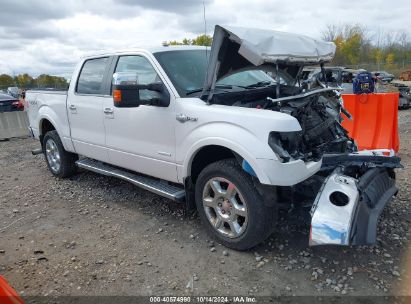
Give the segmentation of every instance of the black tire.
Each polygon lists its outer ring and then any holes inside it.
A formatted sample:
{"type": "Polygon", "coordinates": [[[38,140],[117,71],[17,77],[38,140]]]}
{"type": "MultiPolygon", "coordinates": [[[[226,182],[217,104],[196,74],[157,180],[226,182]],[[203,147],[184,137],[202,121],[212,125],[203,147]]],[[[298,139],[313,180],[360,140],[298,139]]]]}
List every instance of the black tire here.
{"type": "Polygon", "coordinates": [[[197,180],[195,187],[195,197],[197,208],[200,218],[208,233],[219,242],[227,247],[237,250],[246,250],[251,248],[262,242],[271,234],[273,230],[276,211],[275,207],[267,207],[264,203],[262,197],[256,188],[251,176],[241,168],[236,159],[227,159],[215,162],[209,165],[202,170],[197,180]],[[247,224],[241,234],[237,237],[228,237],[216,230],[207,217],[203,202],[203,192],[208,183],[212,178],[223,178],[234,184],[234,185],[242,195],[247,207],[247,224]]]}
{"type": "Polygon", "coordinates": [[[42,145],[43,151],[48,168],[53,175],[60,178],[64,178],[69,177],[73,175],[77,172],[77,167],[75,163],[78,159],[78,155],[66,151],[57,132],[58,131],[53,130],[46,133],[46,135],[44,136],[42,145]],[[60,165],[58,169],[53,169],[46,154],[46,147],[48,141],[54,142],[57,148],[60,158],[60,165]]]}

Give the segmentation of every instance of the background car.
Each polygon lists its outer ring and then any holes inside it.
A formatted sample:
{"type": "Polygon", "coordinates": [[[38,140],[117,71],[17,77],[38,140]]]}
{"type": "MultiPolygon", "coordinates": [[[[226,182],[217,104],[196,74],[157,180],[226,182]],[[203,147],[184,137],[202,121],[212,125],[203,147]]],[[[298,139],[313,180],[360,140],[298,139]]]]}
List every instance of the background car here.
{"type": "Polygon", "coordinates": [[[4,112],[19,111],[23,110],[24,108],[23,104],[19,99],[12,96],[8,94],[0,93],[0,112],[4,112]]]}
{"type": "Polygon", "coordinates": [[[393,85],[398,89],[399,93],[399,103],[398,105],[399,109],[407,109],[411,107],[411,95],[410,88],[407,86],[403,84],[399,83],[394,83],[393,85]]]}
{"type": "Polygon", "coordinates": [[[18,87],[8,87],[7,90],[7,94],[8,94],[16,98],[18,98],[20,93],[20,91],[18,87]]]}
{"type": "Polygon", "coordinates": [[[375,72],[371,72],[372,76],[377,78],[381,81],[384,82],[391,82],[395,77],[394,75],[389,73],[385,71],[373,71],[375,72]]]}

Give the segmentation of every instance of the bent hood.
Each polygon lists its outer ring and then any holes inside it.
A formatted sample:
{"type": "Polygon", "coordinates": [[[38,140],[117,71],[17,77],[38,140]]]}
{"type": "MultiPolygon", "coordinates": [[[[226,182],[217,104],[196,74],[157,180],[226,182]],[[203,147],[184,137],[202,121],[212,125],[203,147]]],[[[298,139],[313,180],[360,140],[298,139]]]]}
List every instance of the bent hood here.
{"type": "Polygon", "coordinates": [[[209,91],[213,86],[216,81],[237,71],[253,68],[257,66],[281,64],[282,65],[295,65],[299,66],[331,61],[334,55],[336,47],[334,43],[317,40],[306,36],[270,30],[224,26],[216,25],[214,33],[206,78],[204,86],[203,94],[209,91]]]}

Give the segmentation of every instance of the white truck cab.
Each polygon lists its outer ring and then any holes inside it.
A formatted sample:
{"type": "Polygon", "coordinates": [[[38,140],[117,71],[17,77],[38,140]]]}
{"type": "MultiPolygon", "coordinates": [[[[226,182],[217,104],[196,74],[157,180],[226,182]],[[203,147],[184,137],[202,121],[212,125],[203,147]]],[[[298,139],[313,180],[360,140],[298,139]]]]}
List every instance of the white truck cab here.
{"type": "Polygon", "coordinates": [[[338,92],[323,83],[309,89],[299,86],[299,78],[304,66],[324,63],[332,59],[335,49],[334,44],[319,41],[303,36],[272,31],[216,26],[212,48],[190,46],[164,47],[99,54],[82,59],[75,69],[67,92],[28,91],[26,97],[32,134],[39,139],[50,171],[58,177],[66,177],[75,173],[78,167],[127,180],[139,186],[174,200],[185,202],[188,209],[196,207],[206,229],[224,245],[239,250],[250,249],[272,233],[279,204],[297,205],[310,201],[313,205],[310,244],[338,244],[343,245],[371,243],[375,241],[376,221],[382,209],[396,192],[393,168],[400,167],[398,157],[358,153],[355,143],[340,125],[342,108],[338,92]],[[379,182],[385,185],[376,190],[369,186],[379,182]],[[361,203],[365,194],[367,199],[361,203]]]}

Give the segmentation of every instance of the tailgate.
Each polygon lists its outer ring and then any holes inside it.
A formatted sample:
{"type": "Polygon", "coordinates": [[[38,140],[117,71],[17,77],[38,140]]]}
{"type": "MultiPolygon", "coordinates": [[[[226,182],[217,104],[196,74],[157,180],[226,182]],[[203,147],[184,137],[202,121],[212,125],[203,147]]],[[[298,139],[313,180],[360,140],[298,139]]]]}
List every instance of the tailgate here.
{"type": "Polygon", "coordinates": [[[38,138],[39,133],[38,126],[38,113],[39,109],[37,99],[39,93],[34,91],[28,91],[26,92],[25,105],[24,104],[25,108],[26,109],[29,121],[29,128],[30,132],[33,137],[38,138]]]}

